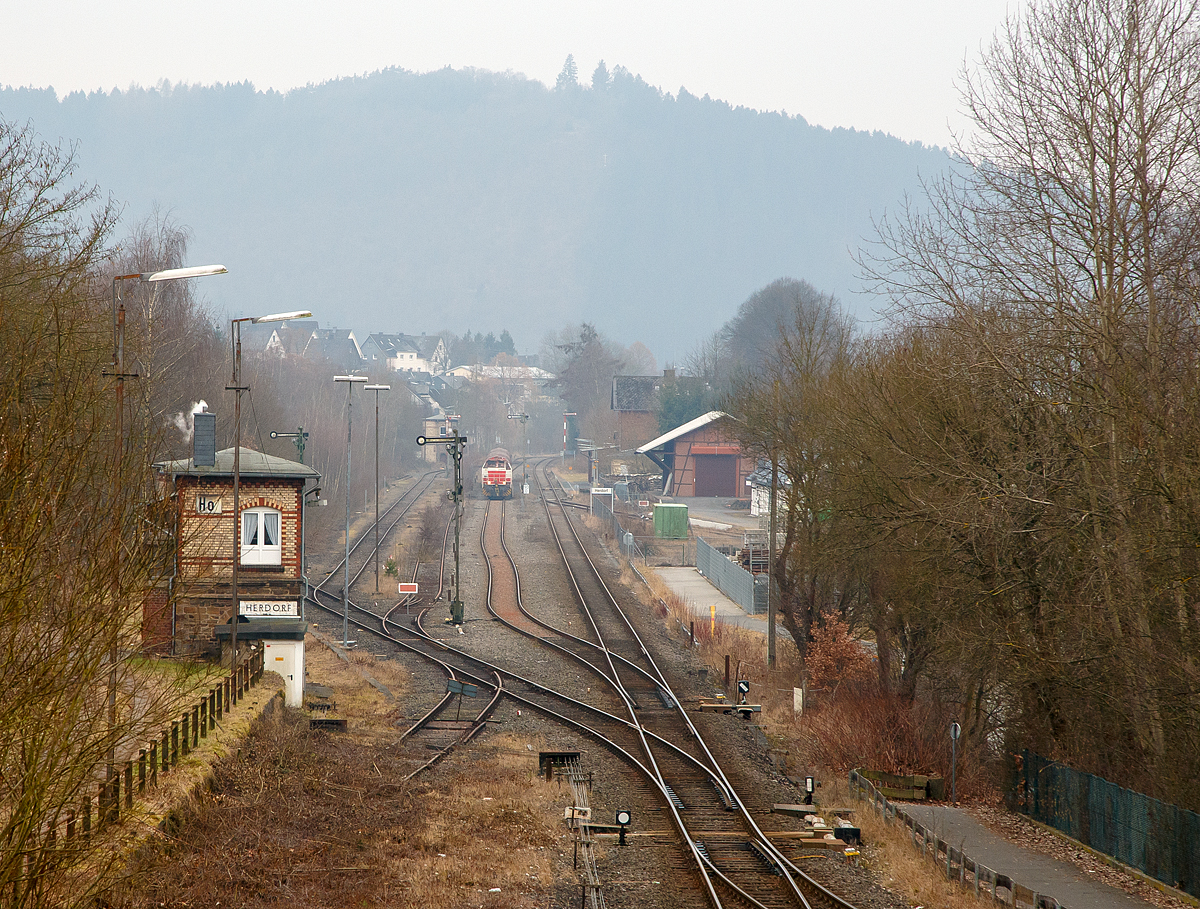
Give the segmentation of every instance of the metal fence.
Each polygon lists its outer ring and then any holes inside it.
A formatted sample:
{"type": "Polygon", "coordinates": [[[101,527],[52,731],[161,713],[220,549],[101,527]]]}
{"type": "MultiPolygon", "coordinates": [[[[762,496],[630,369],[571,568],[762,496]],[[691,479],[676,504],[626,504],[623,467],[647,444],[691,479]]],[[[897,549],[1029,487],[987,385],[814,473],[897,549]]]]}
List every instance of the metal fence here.
{"type": "Polygon", "coordinates": [[[1116,785],[1092,774],[1080,772],[1025,750],[1017,776],[1017,808],[1037,820],[1063,832],[1085,844],[1155,878],[1195,896],[1200,896],[1200,815],[1116,785]]]}
{"type": "Polygon", "coordinates": [[[766,577],[756,576],[732,561],[698,535],[696,541],[696,567],[704,576],[727,596],[736,602],[751,615],[766,612],[767,594],[766,577]]]}
{"type": "Polygon", "coordinates": [[[619,545],[620,552],[632,561],[639,558],[643,564],[647,564],[647,556],[642,547],[638,544],[631,531],[626,531],[617,515],[604,503],[602,497],[592,497],[591,507],[593,516],[609,523],[609,528],[619,545]]]}

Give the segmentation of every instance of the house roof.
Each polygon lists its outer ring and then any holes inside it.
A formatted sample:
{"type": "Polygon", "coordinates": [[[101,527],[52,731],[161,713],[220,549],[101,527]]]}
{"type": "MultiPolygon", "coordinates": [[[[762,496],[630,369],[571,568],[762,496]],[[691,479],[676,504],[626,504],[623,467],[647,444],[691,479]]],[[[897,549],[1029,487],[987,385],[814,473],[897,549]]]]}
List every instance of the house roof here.
{"type": "Polygon", "coordinates": [[[401,352],[410,352],[418,354],[422,359],[428,360],[436,354],[439,346],[442,342],[440,335],[410,335],[399,333],[384,333],[380,332],[369,334],[368,341],[376,345],[388,356],[394,356],[401,352]]]}
{"type": "Polygon", "coordinates": [[[666,433],[636,449],[637,453],[642,454],[661,447],[684,435],[722,418],[729,417],[726,413],[719,411],[711,411],[666,433]]]}
{"type": "MultiPolygon", "coordinates": [[[[320,479],[319,472],[307,465],[242,447],[240,451],[239,477],[262,477],[320,479]]],[[[216,452],[214,467],[196,467],[192,458],[157,462],[152,466],[160,473],[169,474],[174,478],[181,476],[212,477],[232,477],[234,448],[229,448],[216,452]]]]}
{"type": "Polygon", "coordinates": [[[635,376],[619,375],[613,377],[612,386],[611,409],[615,411],[628,412],[646,412],[654,410],[658,391],[663,381],[663,376],[635,376]]]}
{"type": "Polygon", "coordinates": [[[317,328],[316,322],[311,320],[286,322],[274,328],[268,341],[264,348],[269,351],[277,351],[285,355],[300,356],[317,328]]]}
{"type": "Polygon", "coordinates": [[[323,357],[338,365],[348,368],[355,368],[362,365],[364,359],[362,351],[352,330],[334,329],[316,329],[312,334],[303,352],[305,358],[323,357]]]}

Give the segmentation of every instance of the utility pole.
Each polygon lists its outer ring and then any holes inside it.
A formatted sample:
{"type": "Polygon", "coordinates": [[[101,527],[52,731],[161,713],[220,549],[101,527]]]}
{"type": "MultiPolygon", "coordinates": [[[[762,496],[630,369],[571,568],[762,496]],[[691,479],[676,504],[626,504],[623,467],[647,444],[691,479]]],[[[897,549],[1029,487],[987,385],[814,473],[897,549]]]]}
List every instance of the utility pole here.
{"type": "Polygon", "coordinates": [[[364,390],[375,391],[375,515],[374,540],[375,594],[380,593],[379,580],[379,391],[390,391],[391,385],[375,384],[364,385],[364,390]]]}
{"type": "Polygon", "coordinates": [[[774,591],[774,552],[776,541],[776,521],[777,509],[776,505],[778,481],[778,457],[773,449],[771,462],[772,470],[769,509],[768,570],[768,631],[767,635],[768,647],[768,667],[772,669],[776,668],[776,609],[774,591]]]}
{"type": "MultiPolygon", "coordinates": [[[[516,414],[509,414],[507,419],[515,419],[521,421],[523,432],[522,483],[522,496],[526,495],[528,491],[527,464],[528,449],[527,430],[527,425],[529,418],[529,414],[525,413],[520,413],[516,414]]],[[[522,497],[522,506],[525,500],[522,497]]]]}
{"type": "Polygon", "coordinates": [[[347,436],[346,485],[344,577],[343,588],[343,639],[342,644],[344,648],[349,646],[348,633],[348,600],[350,579],[349,572],[350,541],[349,536],[350,520],[352,427],[352,391],[355,383],[367,383],[369,378],[363,376],[334,376],[334,382],[346,383],[348,387],[347,410],[347,436]]]}

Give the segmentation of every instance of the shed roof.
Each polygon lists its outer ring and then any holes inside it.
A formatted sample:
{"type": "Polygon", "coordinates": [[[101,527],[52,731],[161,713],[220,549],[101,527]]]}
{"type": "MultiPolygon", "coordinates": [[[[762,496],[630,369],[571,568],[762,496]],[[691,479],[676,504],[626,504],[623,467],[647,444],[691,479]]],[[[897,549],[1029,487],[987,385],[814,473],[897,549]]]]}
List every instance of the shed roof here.
{"type": "Polygon", "coordinates": [[[726,413],[719,411],[711,411],[666,433],[636,449],[636,453],[643,454],[667,444],[684,435],[722,418],[729,417],[726,413]]]}
{"type": "MultiPolygon", "coordinates": [[[[244,477],[268,477],[302,479],[318,479],[321,475],[315,469],[303,464],[242,447],[240,451],[239,476],[244,477]]],[[[216,452],[214,467],[196,467],[192,458],[157,462],[153,466],[156,471],[173,476],[221,477],[233,475],[233,447],[216,452]]]]}

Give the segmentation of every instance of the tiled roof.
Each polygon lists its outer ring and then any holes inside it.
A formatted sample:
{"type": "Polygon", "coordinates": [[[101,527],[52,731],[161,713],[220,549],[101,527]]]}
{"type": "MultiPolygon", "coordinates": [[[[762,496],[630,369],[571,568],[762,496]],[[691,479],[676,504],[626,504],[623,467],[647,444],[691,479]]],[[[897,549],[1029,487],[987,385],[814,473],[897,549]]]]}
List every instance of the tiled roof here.
{"type": "Polygon", "coordinates": [[[663,380],[663,376],[613,376],[611,410],[618,411],[648,412],[655,409],[658,390],[663,380]]]}

